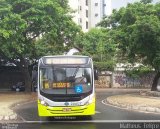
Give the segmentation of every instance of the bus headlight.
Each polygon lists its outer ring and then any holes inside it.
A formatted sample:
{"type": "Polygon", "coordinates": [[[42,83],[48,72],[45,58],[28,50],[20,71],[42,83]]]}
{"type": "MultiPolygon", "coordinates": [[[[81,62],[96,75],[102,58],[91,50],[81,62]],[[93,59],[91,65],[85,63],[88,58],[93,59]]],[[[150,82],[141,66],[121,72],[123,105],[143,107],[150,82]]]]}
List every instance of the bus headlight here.
{"type": "Polygon", "coordinates": [[[94,99],[95,99],[93,95],[92,98],[90,95],[89,100],[83,105],[88,105],[92,103],[93,103],[94,99]]]}
{"type": "Polygon", "coordinates": [[[43,100],[40,100],[40,103],[45,106],[49,106],[49,104],[43,100]]]}
{"type": "Polygon", "coordinates": [[[88,103],[91,104],[93,101],[93,97],[89,99],[88,103]]]}

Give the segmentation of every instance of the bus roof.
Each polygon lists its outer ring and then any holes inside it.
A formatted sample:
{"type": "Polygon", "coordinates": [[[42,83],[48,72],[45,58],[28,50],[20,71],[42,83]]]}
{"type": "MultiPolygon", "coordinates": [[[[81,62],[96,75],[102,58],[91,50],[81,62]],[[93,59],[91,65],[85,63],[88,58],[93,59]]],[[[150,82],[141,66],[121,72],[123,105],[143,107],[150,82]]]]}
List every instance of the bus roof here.
{"type": "Polygon", "coordinates": [[[52,56],[43,56],[42,58],[46,57],[44,58],[48,57],[59,58],[66,58],[70,57],[81,58],[91,58],[89,56],[75,55],[52,55],[54,56],[50,55],[52,56]]]}
{"type": "Polygon", "coordinates": [[[54,56],[45,56],[41,58],[40,59],[41,63],[43,63],[45,65],[85,65],[90,63],[91,62],[91,58],[87,56],[73,55],[68,55],[70,56],[66,55],[58,55],[54,56]]]}

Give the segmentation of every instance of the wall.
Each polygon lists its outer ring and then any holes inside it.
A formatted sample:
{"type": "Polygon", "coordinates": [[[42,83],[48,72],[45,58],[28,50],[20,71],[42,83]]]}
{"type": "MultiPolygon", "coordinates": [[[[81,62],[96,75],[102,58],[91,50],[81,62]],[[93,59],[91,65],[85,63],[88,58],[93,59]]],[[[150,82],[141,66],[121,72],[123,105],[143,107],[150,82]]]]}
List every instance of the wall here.
{"type": "Polygon", "coordinates": [[[154,76],[155,76],[155,73],[153,72],[147,74],[140,77],[141,78],[135,78],[137,79],[129,77],[123,72],[117,71],[119,72],[114,72],[110,75],[100,75],[98,81],[95,81],[95,84],[96,88],[105,88],[109,87],[118,88],[150,88],[152,84],[154,76]]]}
{"type": "Polygon", "coordinates": [[[111,87],[111,76],[109,75],[100,75],[98,79],[99,80],[95,80],[95,84],[96,88],[107,88],[111,87]]]}
{"type": "Polygon", "coordinates": [[[153,79],[155,75],[155,73],[151,72],[153,73],[149,73],[142,76],[138,78],[133,78],[126,76],[127,75],[123,72],[114,72],[112,76],[113,78],[113,86],[116,87],[140,87],[144,88],[151,87],[153,80],[153,79]]]}

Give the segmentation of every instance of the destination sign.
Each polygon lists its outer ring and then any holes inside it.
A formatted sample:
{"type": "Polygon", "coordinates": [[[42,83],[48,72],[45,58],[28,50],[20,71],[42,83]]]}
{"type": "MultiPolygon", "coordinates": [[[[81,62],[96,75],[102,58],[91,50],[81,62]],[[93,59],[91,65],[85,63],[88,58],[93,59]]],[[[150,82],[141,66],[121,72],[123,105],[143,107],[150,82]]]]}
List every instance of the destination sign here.
{"type": "Polygon", "coordinates": [[[53,88],[67,88],[65,87],[69,88],[71,86],[70,83],[63,83],[59,82],[61,83],[53,83],[53,88]]]}
{"type": "Polygon", "coordinates": [[[57,58],[47,57],[44,61],[45,64],[86,64],[87,63],[87,59],[85,58],[57,58]]]}

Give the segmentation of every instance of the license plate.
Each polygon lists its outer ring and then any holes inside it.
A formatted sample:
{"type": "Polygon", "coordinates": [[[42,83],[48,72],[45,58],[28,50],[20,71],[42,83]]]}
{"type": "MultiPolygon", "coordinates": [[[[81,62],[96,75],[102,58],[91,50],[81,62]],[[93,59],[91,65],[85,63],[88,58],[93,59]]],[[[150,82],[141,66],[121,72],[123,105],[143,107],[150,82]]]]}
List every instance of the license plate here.
{"type": "Polygon", "coordinates": [[[70,112],[71,110],[71,108],[63,108],[63,112],[70,112]]]}

